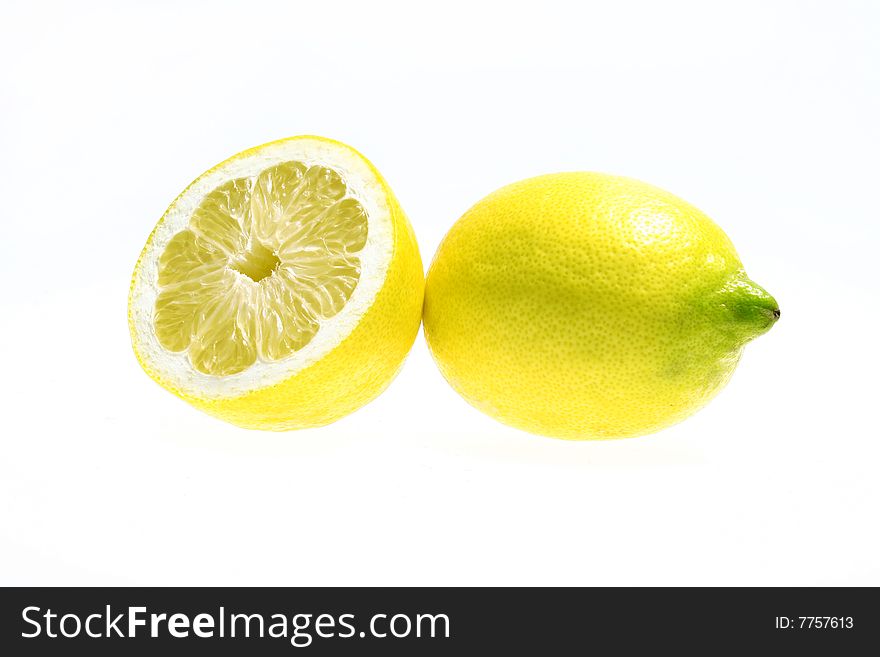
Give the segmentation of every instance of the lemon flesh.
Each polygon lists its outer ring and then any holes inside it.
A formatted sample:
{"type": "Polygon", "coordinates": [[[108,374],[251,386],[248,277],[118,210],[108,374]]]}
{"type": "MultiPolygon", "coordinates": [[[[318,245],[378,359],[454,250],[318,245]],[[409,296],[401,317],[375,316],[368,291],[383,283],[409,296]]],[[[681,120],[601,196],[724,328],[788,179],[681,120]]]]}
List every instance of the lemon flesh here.
{"type": "Polygon", "coordinates": [[[779,316],[777,301],[747,277],[733,245],[723,231],[702,212],[666,191],[631,179],[594,173],[567,173],[537,177],[502,188],[476,204],[450,230],[435,255],[427,279],[424,316],[425,336],[444,378],[471,404],[502,422],[538,434],[571,439],[619,438],[653,432],[686,418],[710,400],[728,382],[746,343],[770,328],[779,316]]]}
{"type": "Polygon", "coordinates": [[[411,227],[384,180],[363,156],[343,144],[316,137],[299,137],[264,145],[231,158],[200,177],[172,204],[150,238],[135,270],[128,309],[134,349],[144,369],[158,382],[200,408],[241,426],[268,429],[288,429],[327,424],[375,397],[396,374],[418,330],[423,289],[421,262],[411,227]]]}
{"type": "Polygon", "coordinates": [[[258,357],[266,361],[280,361],[308,344],[318,331],[322,320],[330,319],[343,308],[358,283],[361,265],[357,254],[366,244],[368,225],[365,209],[356,199],[346,197],[347,188],[338,173],[324,166],[310,166],[293,160],[264,169],[253,179],[231,179],[210,192],[192,215],[187,228],[174,235],[159,258],[158,279],[160,290],[155,306],[154,326],[160,343],[169,351],[186,351],[193,368],[205,374],[221,376],[241,372],[255,363],[258,357]]]}

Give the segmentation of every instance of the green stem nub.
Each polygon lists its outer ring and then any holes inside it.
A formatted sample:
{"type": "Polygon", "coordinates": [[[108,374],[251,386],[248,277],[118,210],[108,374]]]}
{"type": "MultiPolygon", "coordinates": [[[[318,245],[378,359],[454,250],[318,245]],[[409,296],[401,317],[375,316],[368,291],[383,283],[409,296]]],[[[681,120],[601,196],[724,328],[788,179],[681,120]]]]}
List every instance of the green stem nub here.
{"type": "Polygon", "coordinates": [[[749,279],[743,271],[729,280],[717,293],[716,301],[720,304],[720,310],[726,317],[732,331],[744,342],[755,338],[767,332],[781,316],[779,305],[773,296],[769,294],[766,290],[749,279]]]}

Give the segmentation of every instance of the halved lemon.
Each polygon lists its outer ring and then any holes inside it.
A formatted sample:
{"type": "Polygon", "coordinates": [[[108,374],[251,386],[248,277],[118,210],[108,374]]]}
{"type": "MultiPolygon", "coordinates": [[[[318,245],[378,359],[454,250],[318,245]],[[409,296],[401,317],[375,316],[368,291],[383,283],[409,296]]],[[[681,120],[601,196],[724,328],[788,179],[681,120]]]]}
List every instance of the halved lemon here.
{"type": "Polygon", "coordinates": [[[276,430],[321,426],[344,416],[376,397],[396,375],[416,336],[420,322],[424,284],[423,269],[413,231],[390,188],[372,164],[351,147],[328,139],[305,135],[273,142],[239,153],[200,176],[178,196],[155,227],[135,267],[129,298],[129,322],[134,350],[142,367],[158,383],[206,412],[243,427],[276,430]]]}

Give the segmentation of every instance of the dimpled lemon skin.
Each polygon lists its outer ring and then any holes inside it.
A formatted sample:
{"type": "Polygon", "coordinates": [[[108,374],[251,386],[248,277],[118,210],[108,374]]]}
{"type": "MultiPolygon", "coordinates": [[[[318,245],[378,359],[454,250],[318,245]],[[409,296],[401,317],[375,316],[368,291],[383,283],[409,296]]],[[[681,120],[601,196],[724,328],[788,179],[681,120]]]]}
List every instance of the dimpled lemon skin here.
{"type": "MultiPolygon", "coordinates": [[[[350,334],[326,356],[280,383],[232,398],[216,399],[196,397],[180,390],[153,371],[135,348],[139,362],[149,375],[161,385],[194,406],[214,416],[244,428],[281,431],[327,425],[356,410],[375,398],[389,385],[400,369],[416,337],[421,321],[424,287],[424,271],[415,236],[410,223],[386,181],[365,157],[350,147],[333,140],[311,136],[290,139],[319,139],[351,151],[369,165],[382,184],[391,213],[393,232],[393,251],[385,280],[373,303],[350,334]]],[[[137,264],[132,281],[137,277],[146,248],[137,264]]],[[[129,326],[134,333],[133,315],[129,307],[129,326]]],[[[247,156],[252,151],[246,151],[230,159],[247,156]]]]}
{"type": "Polygon", "coordinates": [[[538,434],[569,439],[598,439],[631,437],[656,431],[688,417],[712,398],[728,382],[746,342],[769,329],[779,316],[777,301],[747,278],[733,245],[718,226],[696,208],[658,188],[631,179],[595,173],[561,173],[525,180],[498,190],[475,205],[449,230],[429,269],[425,294],[424,331],[430,350],[444,377],[471,404],[503,423],[538,434]]]}

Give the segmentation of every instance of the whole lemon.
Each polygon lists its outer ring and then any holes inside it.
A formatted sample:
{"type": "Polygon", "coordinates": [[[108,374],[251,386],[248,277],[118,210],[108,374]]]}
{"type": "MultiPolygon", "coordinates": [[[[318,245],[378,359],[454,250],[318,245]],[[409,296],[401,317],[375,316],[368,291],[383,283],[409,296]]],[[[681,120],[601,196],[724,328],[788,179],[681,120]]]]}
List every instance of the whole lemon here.
{"type": "Polygon", "coordinates": [[[708,402],[728,382],[746,343],[771,328],[781,313],[774,298],[748,278],[728,236],[701,211],[664,190],[626,177],[581,172],[545,175],[509,185],[489,195],[465,213],[444,238],[429,269],[425,296],[424,323],[427,343],[444,377],[472,405],[506,424],[535,433],[569,439],[597,439],[627,437],[654,432],[686,418],[708,402]]]}

